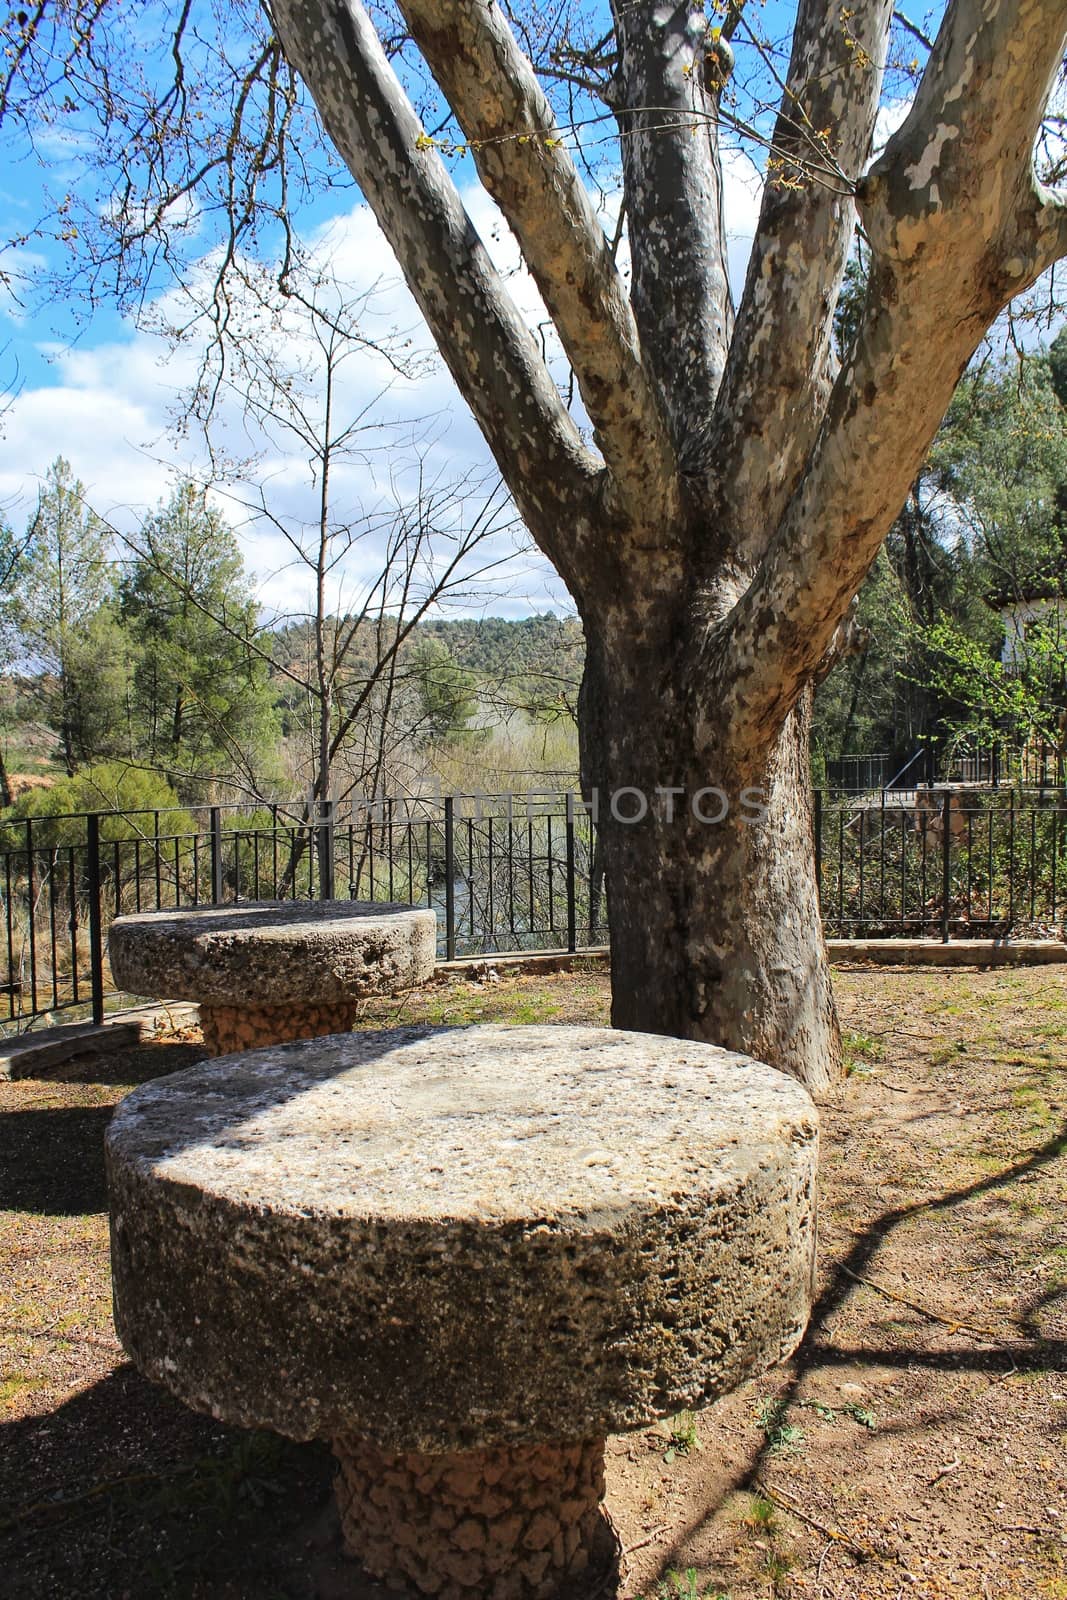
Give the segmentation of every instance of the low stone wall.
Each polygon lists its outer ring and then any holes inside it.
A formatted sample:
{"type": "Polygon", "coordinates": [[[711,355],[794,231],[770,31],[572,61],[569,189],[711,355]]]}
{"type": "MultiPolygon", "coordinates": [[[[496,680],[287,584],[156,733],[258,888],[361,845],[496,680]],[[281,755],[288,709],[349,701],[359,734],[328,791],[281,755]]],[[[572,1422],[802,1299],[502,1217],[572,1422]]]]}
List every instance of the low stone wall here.
{"type": "MultiPolygon", "coordinates": [[[[826,943],[831,965],[868,962],[874,964],[932,966],[1019,966],[1067,963],[1067,944],[1057,940],[1032,940],[1002,941],[956,938],[947,944],[935,939],[877,939],[831,940],[826,943]]],[[[575,952],[513,952],[437,962],[436,974],[478,975],[490,968],[500,973],[567,971],[583,963],[607,964],[610,954],[608,945],[586,947],[575,952]]]]}

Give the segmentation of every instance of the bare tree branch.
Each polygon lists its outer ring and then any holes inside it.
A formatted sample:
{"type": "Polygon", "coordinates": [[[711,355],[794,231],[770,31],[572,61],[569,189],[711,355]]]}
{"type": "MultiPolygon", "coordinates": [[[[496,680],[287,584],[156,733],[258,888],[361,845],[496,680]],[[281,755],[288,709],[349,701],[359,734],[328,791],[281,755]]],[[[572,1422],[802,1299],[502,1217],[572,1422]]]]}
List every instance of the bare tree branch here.
{"type": "Polygon", "coordinates": [[[767,168],[761,213],[726,375],[718,398],[708,464],[714,472],[723,459],[731,460],[729,525],[723,531],[736,559],[746,566],[759,557],[769,529],[774,528],[809,452],[834,377],[833,315],[855,221],[852,197],[810,181],[812,158],[831,159],[849,185],[857,179],[870,152],[889,28],[892,0],[880,0],[849,13],[847,24],[834,0],[801,0],[792,54],[767,168]]]}
{"type": "Polygon", "coordinates": [[[674,497],[673,450],[643,368],[636,324],[607,240],[528,59],[520,50],[499,6],[460,0],[399,0],[410,29],[469,139],[479,175],[513,230],[559,334],[594,428],[594,437],[625,499],[638,502],[651,491],[674,497]]]}
{"type": "Polygon", "coordinates": [[[810,462],[755,579],[727,622],[709,637],[709,658],[718,672],[731,663],[726,715],[745,722],[757,743],[787,713],[812,675],[904,499],[962,372],[996,314],[1048,266],[1051,249],[1067,246],[1057,209],[1048,235],[1048,203],[1035,184],[1032,153],[1048,95],[1067,45],[1067,17],[1059,0],[1005,0],[993,10],[976,0],[958,0],[947,12],[910,114],[859,189],[863,220],[872,251],[872,284],[855,348],[837,380],[810,462]],[[973,173],[997,173],[997,184],[974,184],[973,173]]]}
{"type": "Polygon", "coordinates": [[[493,267],[442,161],[431,147],[359,0],[275,0],[274,11],[290,57],[311,87],[330,136],[355,175],[393,249],[460,390],[476,418],[534,533],[566,578],[580,588],[584,564],[582,507],[590,508],[603,470],[582,442],[530,333],[493,267]]]}
{"type": "Polygon", "coordinates": [[[611,101],[619,124],[626,208],[630,226],[643,245],[633,256],[633,301],[644,355],[680,457],[687,442],[704,423],[724,369],[733,322],[733,308],[728,277],[717,116],[718,87],[705,86],[704,66],[710,38],[689,6],[652,7],[613,0],[619,56],[611,101]]]}

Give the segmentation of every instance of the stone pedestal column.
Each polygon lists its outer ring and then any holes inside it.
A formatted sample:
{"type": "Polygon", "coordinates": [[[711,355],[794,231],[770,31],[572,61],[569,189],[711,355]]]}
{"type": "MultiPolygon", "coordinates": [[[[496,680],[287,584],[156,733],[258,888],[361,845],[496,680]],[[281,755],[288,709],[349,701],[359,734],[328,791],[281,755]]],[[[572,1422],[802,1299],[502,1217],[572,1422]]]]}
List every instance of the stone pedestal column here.
{"type": "MultiPolygon", "coordinates": [[[[708,1403],[795,1349],[810,1309],[815,1241],[816,1111],[802,1086],[769,1067],[696,1042],[603,1029],[491,1026],[358,1032],[227,1056],[140,1086],[117,1107],[107,1133],[116,1331],[139,1368],[195,1407],[238,1424],[331,1441],[338,1457],[337,1497],[346,1545],[371,1575],[408,1595],[447,1600],[590,1600],[610,1584],[614,1542],[603,1508],[603,1436],[708,1403]]],[[[353,1564],[352,1599],[366,1586],[353,1564]]]]}
{"type": "Polygon", "coordinates": [[[296,1040],[350,1032],[354,1024],[358,1008],[355,1003],[339,1002],[302,1005],[296,1002],[271,1005],[231,1005],[201,1002],[199,1012],[205,1046],[213,1057],[296,1040]]]}
{"type": "Polygon", "coordinates": [[[337,1494],[346,1546],[372,1576],[390,1582],[403,1581],[420,1593],[446,1600],[540,1600],[588,1592],[591,1579],[602,1575],[613,1554],[612,1540],[599,1508],[604,1488],[604,1441],[493,1448],[441,1455],[385,1453],[361,1439],[349,1437],[333,1441],[340,1467],[337,1494]]]}

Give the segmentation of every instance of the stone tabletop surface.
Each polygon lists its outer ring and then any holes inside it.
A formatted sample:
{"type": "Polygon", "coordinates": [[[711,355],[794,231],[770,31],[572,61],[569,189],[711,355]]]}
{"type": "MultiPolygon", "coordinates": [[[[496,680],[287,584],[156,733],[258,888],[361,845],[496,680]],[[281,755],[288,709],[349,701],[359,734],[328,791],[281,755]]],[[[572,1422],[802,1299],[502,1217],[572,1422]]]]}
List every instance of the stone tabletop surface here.
{"type": "Polygon", "coordinates": [[[392,902],[302,901],[259,901],[132,914],[115,918],[109,932],[109,955],[116,984],[132,993],[226,1003],[272,1004],[292,1000],[308,1002],[387,992],[425,980],[433,971],[436,949],[436,919],[434,911],[392,902]]]}
{"type": "Polygon", "coordinates": [[[274,1427],[295,1437],[357,1432],[387,1448],[438,1450],[615,1431],[708,1399],[794,1346],[807,1319],[813,1266],[817,1115],[804,1089],[772,1068],[703,1044],[590,1027],[484,1027],[355,1033],[227,1057],[143,1086],[121,1102],[108,1132],[116,1306],[120,1335],[137,1363],[193,1404],[236,1422],[274,1427]]]}

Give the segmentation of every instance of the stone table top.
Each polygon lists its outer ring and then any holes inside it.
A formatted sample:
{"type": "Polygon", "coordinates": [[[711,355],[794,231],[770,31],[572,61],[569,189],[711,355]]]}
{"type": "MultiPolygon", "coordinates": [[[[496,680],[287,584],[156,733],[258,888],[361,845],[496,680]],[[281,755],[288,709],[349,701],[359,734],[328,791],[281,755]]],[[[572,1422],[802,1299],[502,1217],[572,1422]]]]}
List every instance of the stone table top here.
{"type": "Polygon", "coordinates": [[[259,901],[132,914],[115,918],[109,931],[109,956],[116,985],[130,993],[229,1004],[268,1004],[336,1001],[389,992],[424,980],[432,974],[436,953],[436,919],[434,911],[402,904],[335,900],[331,901],[259,901]]]}
{"type": "Polygon", "coordinates": [[[143,1086],[120,1103],[108,1133],[116,1313],[120,1337],[137,1363],[190,1404],[237,1423],[271,1427],[297,1438],[357,1433],[385,1448],[434,1451],[606,1434],[707,1401],[794,1347],[808,1318],[813,1266],[817,1114],[803,1087],[767,1066],[706,1045],[593,1027],[410,1028],[316,1039],[221,1059],[143,1086]]]}

